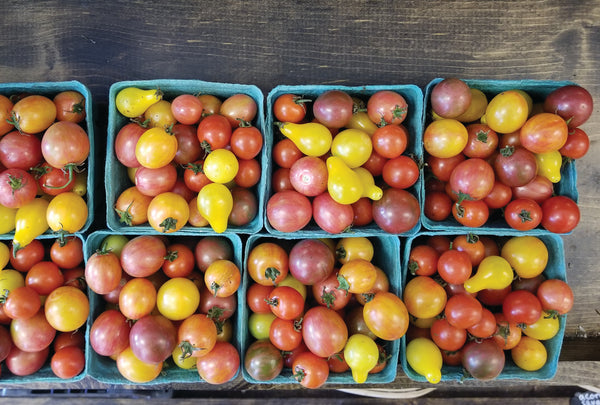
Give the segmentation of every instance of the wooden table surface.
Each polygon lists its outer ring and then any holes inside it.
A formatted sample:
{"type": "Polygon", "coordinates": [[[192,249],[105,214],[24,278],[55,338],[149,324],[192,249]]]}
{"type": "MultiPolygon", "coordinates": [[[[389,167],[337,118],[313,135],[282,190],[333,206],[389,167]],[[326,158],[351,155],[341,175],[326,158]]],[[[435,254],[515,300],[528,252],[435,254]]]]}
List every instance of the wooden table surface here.
{"type": "MultiPolygon", "coordinates": [[[[0,78],[2,82],[79,80],[92,90],[99,137],[105,132],[109,86],[116,81],[161,78],[198,79],[208,81],[257,85],[265,94],[278,84],[322,84],[345,85],[385,84],[414,84],[424,88],[433,78],[453,76],[468,79],[520,79],[571,80],[588,89],[597,102],[593,115],[583,128],[591,138],[590,152],[577,163],[579,198],[582,221],[572,234],[564,237],[567,275],[576,297],[575,305],[568,317],[565,344],[557,375],[552,381],[538,383],[515,381],[506,382],[441,384],[437,392],[473,396],[508,387],[516,393],[536,392],[574,386],[578,384],[600,387],[600,282],[598,236],[600,221],[600,189],[598,183],[600,136],[600,1],[529,0],[515,1],[300,1],[194,1],[120,0],[111,2],[62,0],[32,1],[4,0],[0,10],[0,78]]],[[[240,393],[268,389],[284,392],[297,386],[251,386],[239,379],[221,388],[240,393]]],[[[423,388],[429,385],[412,382],[400,372],[395,382],[386,388],[423,388]]],[[[86,379],[76,388],[107,388],[86,379]]],[[[209,390],[205,387],[184,386],[177,389],[209,390]]]]}

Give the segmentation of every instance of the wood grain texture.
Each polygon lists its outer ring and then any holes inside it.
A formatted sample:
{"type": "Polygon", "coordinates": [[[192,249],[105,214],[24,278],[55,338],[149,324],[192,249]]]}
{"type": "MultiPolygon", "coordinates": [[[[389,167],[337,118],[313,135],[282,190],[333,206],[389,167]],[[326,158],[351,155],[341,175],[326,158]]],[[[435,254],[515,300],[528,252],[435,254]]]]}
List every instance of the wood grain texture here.
{"type": "MultiPolygon", "coordinates": [[[[499,1],[395,1],[391,0],[354,2],[294,0],[283,2],[272,0],[253,2],[246,1],[120,0],[109,2],[89,0],[47,0],[32,2],[4,0],[0,20],[0,78],[1,82],[79,80],[90,88],[94,97],[98,134],[104,133],[109,86],[116,81],[161,78],[199,79],[208,81],[255,84],[265,93],[278,84],[415,84],[424,88],[432,78],[453,76],[471,79],[523,79],[572,80],[588,89],[596,101],[593,117],[583,126],[591,140],[590,153],[577,163],[579,196],[582,222],[574,232],[564,238],[568,279],[576,296],[575,306],[567,319],[567,336],[576,340],[600,336],[600,283],[598,239],[600,224],[600,167],[597,162],[600,151],[600,76],[597,71],[600,58],[600,0],[568,1],[555,0],[499,1]]],[[[583,383],[600,386],[600,367],[596,361],[561,362],[557,376],[549,385],[565,385],[583,383]]],[[[592,345],[583,344],[578,358],[576,345],[572,352],[578,361],[600,351],[595,338],[592,345]]],[[[272,389],[237,381],[223,387],[238,390],[272,389]]],[[[414,387],[421,386],[400,375],[391,387],[414,387]]],[[[94,381],[84,380],[78,387],[94,385],[94,381]]],[[[291,385],[277,388],[285,390],[298,388],[291,385]]]]}

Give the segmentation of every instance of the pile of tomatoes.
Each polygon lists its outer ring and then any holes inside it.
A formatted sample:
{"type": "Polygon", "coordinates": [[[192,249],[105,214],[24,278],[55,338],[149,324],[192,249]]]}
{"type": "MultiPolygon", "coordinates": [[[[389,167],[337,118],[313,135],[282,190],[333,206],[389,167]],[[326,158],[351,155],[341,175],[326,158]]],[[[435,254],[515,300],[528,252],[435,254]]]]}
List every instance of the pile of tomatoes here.
{"type": "Polygon", "coordinates": [[[377,90],[365,100],[341,90],[327,90],[311,100],[289,93],[278,95],[271,107],[276,124],[272,156],[275,165],[271,177],[272,194],[268,201],[266,214],[269,225],[279,232],[293,232],[305,228],[313,219],[317,229],[333,234],[338,234],[352,227],[363,227],[373,223],[388,233],[399,234],[409,231],[419,223],[420,205],[412,191],[419,178],[420,171],[418,157],[410,156],[408,148],[416,134],[410,134],[405,123],[410,107],[401,92],[389,90],[377,90]]]}
{"type": "Polygon", "coordinates": [[[233,240],[221,236],[187,237],[168,239],[161,235],[128,236],[109,234],[102,239],[98,249],[88,258],[85,268],[85,278],[90,290],[102,297],[93,313],[93,321],[90,327],[89,342],[96,355],[113,359],[121,376],[130,381],[141,383],[154,380],[166,369],[165,364],[184,370],[196,369],[201,379],[212,384],[221,384],[233,379],[239,370],[240,358],[233,341],[233,317],[237,312],[237,294],[241,281],[241,272],[236,263],[233,240]]]}
{"type": "Polygon", "coordinates": [[[573,307],[573,292],[560,276],[561,271],[553,267],[561,264],[553,262],[545,242],[540,237],[529,235],[494,238],[487,236],[438,234],[416,238],[410,249],[408,266],[412,274],[403,289],[403,299],[412,320],[407,333],[406,360],[412,369],[432,383],[440,382],[443,365],[462,367],[468,376],[483,380],[495,379],[502,373],[509,359],[523,372],[540,370],[550,358],[557,356],[556,351],[549,352],[544,343],[555,337],[560,331],[560,319],[573,307]]]}
{"type": "Polygon", "coordinates": [[[264,238],[255,240],[246,259],[246,267],[249,278],[244,288],[248,311],[248,327],[251,338],[245,343],[244,372],[254,381],[271,381],[281,375],[284,369],[290,369],[293,378],[307,388],[317,388],[326,383],[331,373],[342,373],[350,370],[355,383],[367,382],[368,375],[380,372],[384,369],[390,356],[390,344],[404,336],[408,326],[408,313],[400,298],[392,292],[391,277],[394,270],[391,264],[379,267],[372,263],[373,257],[378,261],[385,253],[377,250],[371,239],[364,237],[283,240],[264,238]]]}
{"type": "Polygon", "coordinates": [[[555,195],[555,185],[561,181],[561,168],[565,162],[583,157],[589,149],[589,137],[579,126],[586,122],[593,110],[593,101],[588,91],[577,85],[567,85],[556,88],[540,100],[533,100],[531,95],[521,89],[508,89],[488,98],[483,92],[456,78],[449,78],[439,81],[432,88],[429,101],[433,120],[425,129],[423,139],[426,156],[426,173],[430,175],[426,183],[424,213],[431,221],[442,221],[453,217],[459,224],[469,227],[482,227],[494,216],[501,218],[512,228],[519,230],[529,230],[539,227],[554,233],[569,233],[579,224],[580,214],[576,201],[566,195],[555,195]]]}
{"type": "Polygon", "coordinates": [[[88,207],[84,197],[87,191],[87,177],[84,165],[89,155],[91,146],[85,124],[85,96],[73,90],[65,90],[51,96],[19,93],[8,96],[0,95],[0,234],[14,231],[13,246],[18,250],[49,229],[56,232],[74,233],[80,231],[88,221],[88,207]]]}
{"type": "Polygon", "coordinates": [[[0,362],[2,362],[2,375],[28,376],[41,370],[48,363],[52,372],[43,372],[46,377],[56,376],[61,379],[71,379],[81,374],[85,367],[85,337],[86,323],[89,312],[89,302],[86,294],[85,283],[81,283],[84,256],[82,239],[73,235],[56,240],[50,239],[36,239],[12,255],[12,247],[0,241],[0,362]]]}
{"type": "Polygon", "coordinates": [[[117,160],[128,169],[129,178],[133,184],[120,192],[113,206],[123,224],[134,226],[147,223],[158,232],[168,233],[177,231],[187,224],[196,227],[210,226],[215,232],[223,233],[228,225],[241,226],[247,225],[256,217],[258,210],[257,194],[253,189],[258,183],[261,175],[260,153],[263,146],[263,134],[254,124],[260,108],[251,96],[240,93],[231,95],[223,100],[211,94],[180,94],[167,101],[161,91],[126,87],[117,93],[115,103],[119,112],[132,121],[123,126],[115,136],[114,149],[117,160]]]}

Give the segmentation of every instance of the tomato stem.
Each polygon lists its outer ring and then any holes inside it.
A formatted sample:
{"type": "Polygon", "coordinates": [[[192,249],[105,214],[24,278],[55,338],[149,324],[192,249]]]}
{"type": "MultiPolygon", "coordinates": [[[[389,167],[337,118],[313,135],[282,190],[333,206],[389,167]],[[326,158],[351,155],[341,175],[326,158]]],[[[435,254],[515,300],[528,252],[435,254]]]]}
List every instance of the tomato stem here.
{"type": "Polygon", "coordinates": [[[63,170],[67,170],[65,171],[69,174],[68,180],[64,185],[60,186],[53,186],[45,184],[44,186],[50,189],[64,189],[70,185],[74,179],[75,178],[73,174],[73,173],[77,168],[77,164],[73,163],[69,163],[64,166],[63,170]]]}
{"type": "Polygon", "coordinates": [[[172,251],[168,251],[166,256],[163,258],[168,261],[171,262],[175,261],[178,257],[178,251],[176,250],[172,251]]]}
{"type": "Polygon", "coordinates": [[[20,127],[20,117],[18,117],[14,111],[12,111],[9,119],[6,120],[6,122],[12,125],[17,129],[19,133],[23,134],[23,133],[20,127]]]}
{"type": "Polygon", "coordinates": [[[168,231],[176,229],[177,221],[178,220],[172,217],[168,217],[159,224],[159,225],[164,233],[168,232],[168,231]]]}
{"type": "Polygon", "coordinates": [[[297,366],[294,371],[293,377],[299,382],[302,382],[303,380],[306,376],[306,372],[299,366],[297,366]]]}
{"type": "Polygon", "coordinates": [[[350,285],[347,280],[343,275],[338,274],[337,278],[339,285],[337,288],[338,289],[346,292],[346,297],[349,293],[349,291],[350,285]]]}
{"type": "Polygon", "coordinates": [[[280,274],[281,274],[279,270],[277,268],[273,267],[268,267],[265,271],[265,277],[272,280],[273,284],[275,284],[275,281],[280,274]]]}
{"type": "Polygon", "coordinates": [[[335,294],[332,292],[328,292],[327,293],[326,288],[324,285],[323,290],[321,297],[322,302],[326,304],[327,308],[330,308],[334,303],[336,299],[335,294]]]}
{"type": "Polygon", "coordinates": [[[130,207],[132,206],[133,202],[131,202],[127,208],[125,209],[127,210],[122,210],[115,208],[116,213],[119,217],[120,222],[126,224],[124,225],[132,226],[133,215],[132,215],[130,211],[130,207]]]}

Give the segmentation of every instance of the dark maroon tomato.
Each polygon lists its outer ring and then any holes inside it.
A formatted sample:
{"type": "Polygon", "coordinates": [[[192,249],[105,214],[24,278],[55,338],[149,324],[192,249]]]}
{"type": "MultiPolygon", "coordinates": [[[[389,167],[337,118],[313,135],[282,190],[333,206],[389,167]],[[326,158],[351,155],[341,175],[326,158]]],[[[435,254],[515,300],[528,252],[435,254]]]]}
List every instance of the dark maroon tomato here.
{"type": "Polygon", "coordinates": [[[0,140],[0,163],[6,168],[18,168],[26,171],[42,162],[41,141],[37,136],[24,133],[23,134],[17,131],[12,131],[5,135],[0,140]]]}
{"type": "Polygon", "coordinates": [[[466,344],[462,350],[462,365],[470,375],[479,380],[491,380],[497,377],[501,373],[505,363],[505,355],[503,350],[491,339],[486,339],[482,340],[474,340],[466,344]]]}
{"type": "Polygon", "coordinates": [[[491,191],[493,187],[495,178],[494,174],[494,170],[490,164],[483,159],[475,158],[471,158],[459,163],[452,172],[450,178],[449,183],[454,194],[458,195],[459,200],[463,196],[472,200],[480,200],[486,197],[491,191]]]}
{"type": "Polygon", "coordinates": [[[258,210],[258,202],[255,194],[250,189],[239,187],[235,187],[231,189],[233,201],[233,207],[228,220],[229,224],[236,226],[243,226],[248,224],[256,217],[258,210]]]}
{"type": "Polygon", "coordinates": [[[420,215],[420,208],[419,203],[415,196],[405,190],[390,188],[384,191],[381,199],[373,202],[373,218],[377,225],[383,230],[389,233],[396,234],[406,232],[418,224],[420,215]]]}
{"type": "Polygon", "coordinates": [[[200,271],[203,272],[207,269],[210,264],[217,260],[224,259],[229,260],[233,260],[233,247],[227,238],[216,236],[206,236],[199,240],[194,248],[194,252],[197,266],[200,271]]]}
{"type": "Polygon", "coordinates": [[[278,168],[273,171],[272,175],[271,184],[272,192],[274,193],[285,190],[295,190],[291,182],[290,175],[291,168],[278,168]]]}
{"type": "Polygon", "coordinates": [[[463,81],[457,78],[445,78],[434,86],[431,92],[430,100],[432,110],[441,117],[446,118],[454,118],[466,112],[471,102],[471,92],[468,85],[463,81]]]}
{"type": "Polygon", "coordinates": [[[580,159],[588,152],[590,144],[589,136],[584,131],[579,128],[574,128],[569,131],[566,143],[563,146],[559,151],[562,156],[573,159],[580,159]]]}
{"type": "Polygon", "coordinates": [[[544,111],[551,113],[558,114],[567,121],[569,128],[576,128],[586,122],[593,112],[593,100],[591,94],[583,87],[575,85],[565,85],[551,92],[546,98],[543,105],[544,111]]]}
{"type": "Polygon", "coordinates": [[[269,223],[274,229],[283,232],[295,232],[303,228],[309,223],[312,216],[312,208],[310,200],[304,195],[294,190],[285,190],[274,193],[268,200],[266,212],[269,223]]]}
{"type": "Polygon", "coordinates": [[[195,161],[201,158],[203,153],[196,132],[196,128],[191,125],[175,124],[172,129],[173,134],[177,140],[177,151],[174,160],[176,164],[184,165],[195,161]]]}
{"type": "Polygon", "coordinates": [[[534,154],[525,148],[519,147],[515,148],[511,147],[506,147],[501,149],[494,162],[494,169],[497,178],[506,185],[512,187],[517,187],[525,185],[534,179],[537,174],[537,163],[534,154]]]}
{"type": "Polygon", "coordinates": [[[329,128],[342,128],[348,123],[353,113],[353,101],[350,95],[343,91],[337,90],[329,90],[319,95],[315,100],[313,104],[313,114],[316,120],[329,128]]]}
{"type": "Polygon", "coordinates": [[[491,307],[497,306],[501,306],[504,299],[512,290],[512,288],[510,285],[502,289],[483,289],[477,293],[477,299],[484,305],[491,307]]]}
{"type": "Polygon", "coordinates": [[[237,294],[233,294],[227,297],[222,297],[216,296],[204,285],[199,285],[200,299],[197,312],[209,315],[209,317],[215,321],[223,322],[231,317],[235,313],[237,306],[237,294]]]}
{"type": "Polygon", "coordinates": [[[572,231],[578,224],[580,220],[580,211],[577,203],[568,197],[564,196],[555,196],[545,200],[542,204],[542,209],[543,215],[541,225],[547,230],[554,233],[567,233],[572,231]]]}
{"type": "Polygon", "coordinates": [[[446,219],[450,216],[452,209],[452,200],[445,192],[436,191],[427,193],[426,198],[424,204],[424,213],[429,220],[438,221],[442,221],[446,219]]]}
{"type": "Polygon", "coordinates": [[[335,257],[331,249],[321,240],[309,238],[296,242],[289,253],[289,272],[299,281],[305,285],[312,285],[325,279],[333,272],[335,263],[335,257]]]}
{"type": "Polygon", "coordinates": [[[361,304],[353,307],[345,313],[344,319],[348,327],[348,331],[350,336],[358,333],[366,335],[370,337],[375,341],[378,337],[369,329],[364,318],[364,308],[361,304]]]}
{"type": "Polygon", "coordinates": [[[351,205],[341,204],[332,199],[328,192],[324,192],[313,199],[312,206],[312,215],[316,223],[320,228],[329,233],[336,234],[340,233],[349,228],[352,224],[354,216],[354,211],[351,205]]]}
{"type": "Polygon", "coordinates": [[[13,346],[9,331],[4,326],[0,326],[0,363],[4,361],[8,355],[12,346],[13,346]]]}
{"type": "Polygon", "coordinates": [[[539,274],[539,275],[532,278],[524,278],[518,277],[513,281],[511,285],[513,290],[521,290],[521,289],[530,291],[531,293],[536,294],[538,288],[542,282],[546,280],[546,278],[543,274],[539,274]]]}
{"type": "Polygon", "coordinates": [[[269,340],[259,340],[252,343],[246,350],[244,358],[244,368],[251,378],[260,381],[268,381],[272,380],[280,374],[283,368],[284,361],[280,350],[275,347],[269,340]]]}
{"type": "Polygon", "coordinates": [[[161,315],[146,315],[135,322],[131,329],[129,336],[129,344],[135,356],[142,361],[149,363],[160,363],[167,359],[172,353],[177,343],[177,330],[170,320],[161,315]]]}
{"type": "Polygon", "coordinates": [[[537,174],[530,182],[522,186],[512,188],[512,192],[513,198],[527,198],[541,204],[547,199],[551,197],[554,191],[553,183],[546,177],[537,174]]]}
{"type": "Polygon", "coordinates": [[[505,298],[502,305],[502,312],[508,321],[512,323],[529,325],[536,322],[541,317],[542,311],[542,307],[538,298],[532,293],[526,290],[516,290],[510,292],[505,298]]]}
{"type": "Polygon", "coordinates": [[[112,356],[117,354],[129,346],[129,335],[131,327],[126,317],[117,310],[113,309],[108,309],[99,315],[94,321],[90,329],[89,340],[92,349],[101,356],[112,356]]]}

